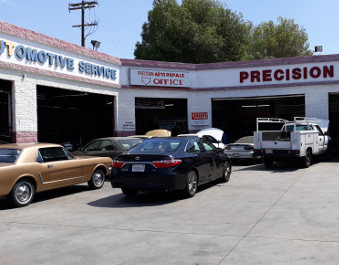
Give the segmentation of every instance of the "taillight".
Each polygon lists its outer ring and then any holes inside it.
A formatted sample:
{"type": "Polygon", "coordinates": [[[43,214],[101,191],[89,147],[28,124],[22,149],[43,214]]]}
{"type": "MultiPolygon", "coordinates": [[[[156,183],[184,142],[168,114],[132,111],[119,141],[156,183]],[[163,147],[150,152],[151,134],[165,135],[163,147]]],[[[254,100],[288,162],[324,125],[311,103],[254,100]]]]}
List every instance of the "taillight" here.
{"type": "Polygon", "coordinates": [[[114,160],[112,162],[112,166],[116,168],[121,168],[125,162],[126,161],[114,160]]]}
{"type": "Polygon", "coordinates": [[[255,148],[251,146],[247,146],[243,148],[245,149],[243,150],[253,150],[255,148]]]}
{"type": "Polygon", "coordinates": [[[231,147],[227,146],[223,149],[226,150],[231,150],[231,147]]]}
{"type": "Polygon", "coordinates": [[[261,150],[256,149],[255,151],[254,149],[254,153],[261,153],[261,150]]]}
{"type": "Polygon", "coordinates": [[[171,159],[173,160],[168,160],[152,161],[152,163],[158,168],[166,168],[175,166],[181,163],[183,161],[179,159],[171,159]]]}

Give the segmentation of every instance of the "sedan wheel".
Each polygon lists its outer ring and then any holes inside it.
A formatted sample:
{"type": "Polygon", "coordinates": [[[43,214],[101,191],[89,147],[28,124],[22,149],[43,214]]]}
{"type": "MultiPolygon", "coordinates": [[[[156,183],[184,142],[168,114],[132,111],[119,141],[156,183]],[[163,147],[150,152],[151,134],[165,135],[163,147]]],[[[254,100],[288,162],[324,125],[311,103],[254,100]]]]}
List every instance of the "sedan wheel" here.
{"type": "Polygon", "coordinates": [[[92,189],[99,189],[104,185],[105,177],[104,173],[100,170],[98,169],[93,173],[92,177],[88,183],[89,187],[92,189]]]}
{"type": "Polygon", "coordinates": [[[220,179],[220,182],[225,183],[229,181],[230,180],[231,170],[231,166],[229,162],[227,161],[226,161],[224,166],[224,170],[223,175],[220,179]]]}
{"type": "Polygon", "coordinates": [[[185,198],[189,198],[194,196],[197,190],[198,179],[197,176],[196,172],[192,171],[190,171],[187,176],[187,179],[186,186],[182,191],[182,193],[185,198]]]}
{"type": "Polygon", "coordinates": [[[12,190],[7,196],[8,201],[13,205],[11,206],[18,207],[26,206],[33,200],[35,193],[35,189],[31,182],[27,180],[19,180],[14,186],[12,190]]]}

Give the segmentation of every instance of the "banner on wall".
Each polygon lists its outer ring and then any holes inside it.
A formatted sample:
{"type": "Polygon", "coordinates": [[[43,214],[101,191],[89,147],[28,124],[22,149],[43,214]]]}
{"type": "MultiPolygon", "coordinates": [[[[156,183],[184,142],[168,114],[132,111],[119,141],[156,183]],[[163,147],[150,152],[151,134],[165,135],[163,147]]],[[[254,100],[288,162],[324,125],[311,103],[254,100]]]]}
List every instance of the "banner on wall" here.
{"type": "Polygon", "coordinates": [[[190,116],[191,121],[191,125],[194,126],[199,126],[210,125],[210,112],[192,112],[190,116]]]}

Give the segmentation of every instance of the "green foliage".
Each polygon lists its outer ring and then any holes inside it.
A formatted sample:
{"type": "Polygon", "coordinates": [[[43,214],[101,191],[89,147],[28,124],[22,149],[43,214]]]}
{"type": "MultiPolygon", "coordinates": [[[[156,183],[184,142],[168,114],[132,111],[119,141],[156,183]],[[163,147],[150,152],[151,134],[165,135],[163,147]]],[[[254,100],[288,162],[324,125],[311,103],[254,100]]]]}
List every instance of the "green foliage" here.
{"type": "Polygon", "coordinates": [[[253,28],[252,23],[244,20],[242,14],[231,11],[226,5],[216,0],[183,0],[180,6],[176,0],[153,0],[153,9],[148,14],[148,21],[142,25],[142,42],[137,42],[134,54],[136,59],[189,63],[196,64],[259,59],[305,56],[310,56],[314,53],[309,49],[308,36],[305,29],[294,23],[294,19],[285,19],[278,16],[278,24],[274,24],[273,21],[263,22],[253,28]]]}
{"type": "Polygon", "coordinates": [[[197,64],[230,61],[238,61],[247,58],[247,47],[249,43],[249,36],[251,24],[243,20],[241,14],[238,14],[226,8],[224,4],[214,0],[183,0],[181,6],[174,0],[154,0],[153,5],[153,10],[149,11],[148,20],[142,27],[142,42],[137,42],[134,54],[137,59],[191,63],[197,64]]]}
{"type": "Polygon", "coordinates": [[[252,29],[252,40],[249,46],[249,55],[251,59],[281,58],[305,56],[312,56],[313,52],[309,49],[308,36],[304,27],[299,27],[299,25],[294,23],[294,19],[289,19],[278,17],[278,24],[274,25],[273,21],[263,22],[252,29]]]}

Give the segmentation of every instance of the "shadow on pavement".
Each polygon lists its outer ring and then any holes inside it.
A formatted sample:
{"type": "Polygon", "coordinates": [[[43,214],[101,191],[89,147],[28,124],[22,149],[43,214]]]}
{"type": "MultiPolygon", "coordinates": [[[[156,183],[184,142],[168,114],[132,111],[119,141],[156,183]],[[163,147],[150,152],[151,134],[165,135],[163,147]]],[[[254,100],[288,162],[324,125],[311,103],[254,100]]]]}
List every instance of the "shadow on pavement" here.
{"type": "MultiPolygon", "coordinates": [[[[121,193],[116,194],[88,203],[88,205],[96,207],[102,207],[123,208],[134,207],[155,206],[173,203],[178,201],[185,200],[181,195],[180,189],[174,191],[166,192],[156,191],[140,192],[134,197],[128,197],[121,193]]],[[[219,184],[219,181],[214,181],[207,184],[202,185],[198,187],[197,194],[205,190],[213,187],[219,184]]],[[[189,199],[195,199],[194,198],[189,199]]]]}
{"type": "MultiPolygon", "coordinates": [[[[70,186],[42,192],[35,194],[33,201],[32,200],[31,205],[37,203],[44,201],[46,201],[57,198],[70,195],[75,194],[86,191],[88,191],[91,189],[86,185],[72,185],[74,186],[70,186]]],[[[13,209],[8,203],[6,199],[6,197],[0,197],[0,211],[5,210],[13,209]]],[[[15,209],[19,209],[21,208],[17,208],[15,209]]]]}

